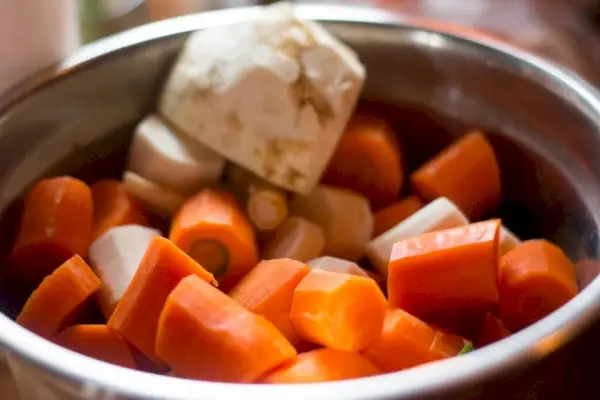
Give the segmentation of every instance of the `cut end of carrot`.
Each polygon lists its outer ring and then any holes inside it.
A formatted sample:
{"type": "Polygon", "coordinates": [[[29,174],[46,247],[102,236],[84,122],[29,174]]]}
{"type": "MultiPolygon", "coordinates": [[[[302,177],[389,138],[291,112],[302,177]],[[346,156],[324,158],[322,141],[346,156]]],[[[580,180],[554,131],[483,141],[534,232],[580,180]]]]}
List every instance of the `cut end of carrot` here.
{"type": "Polygon", "coordinates": [[[578,288],[575,272],[575,268],[566,255],[559,247],[545,240],[531,240],[523,243],[502,257],[499,266],[500,312],[502,320],[511,331],[518,331],[545,317],[565,304],[577,294],[578,288]]]}
{"type": "Polygon", "coordinates": [[[50,337],[70,323],[82,309],[85,302],[99,290],[101,284],[99,280],[82,258],[76,255],[64,263],[55,271],[42,281],[40,285],[31,295],[17,318],[17,323],[43,337],[50,337]]]}
{"type": "Polygon", "coordinates": [[[188,255],[192,258],[208,271],[212,273],[217,278],[226,274],[230,260],[229,250],[221,243],[215,240],[196,240],[190,247],[188,255]]]}
{"type": "Polygon", "coordinates": [[[375,281],[369,278],[314,269],[297,286],[293,297],[290,315],[297,332],[309,341],[331,348],[349,351],[359,351],[375,340],[380,333],[384,318],[387,305],[385,298],[375,281]]]}

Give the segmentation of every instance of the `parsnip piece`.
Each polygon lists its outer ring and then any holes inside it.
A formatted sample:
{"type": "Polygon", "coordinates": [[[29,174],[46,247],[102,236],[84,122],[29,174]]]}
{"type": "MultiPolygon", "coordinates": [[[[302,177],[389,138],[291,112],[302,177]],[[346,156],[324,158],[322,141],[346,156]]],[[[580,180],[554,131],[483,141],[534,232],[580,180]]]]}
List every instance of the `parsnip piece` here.
{"type": "Polygon", "coordinates": [[[401,222],[391,229],[370,241],[366,247],[366,253],[375,268],[381,272],[384,276],[387,276],[387,269],[392,247],[396,242],[420,235],[425,233],[467,225],[469,222],[466,216],[460,211],[456,205],[446,198],[440,197],[427,205],[405,220],[401,222]]]}
{"type": "Polygon", "coordinates": [[[368,200],[357,193],[341,188],[319,185],[308,195],[297,195],[290,204],[290,213],[303,217],[323,227],[326,239],[324,254],[352,261],[358,260],[364,253],[366,244],[371,238],[373,230],[373,218],[368,200]]]}
{"type": "Polygon", "coordinates": [[[182,131],[234,163],[244,167],[277,186],[299,193],[310,193],[319,180],[353,111],[365,78],[365,69],[354,52],[330,34],[318,23],[300,20],[289,3],[281,3],[268,7],[255,19],[207,29],[192,34],[170,73],[159,102],[159,113],[182,131]]]}
{"type": "Polygon", "coordinates": [[[173,216],[181,207],[186,199],[183,195],[166,186],[157,184],[142,177],[132,172],[128,171],[123,174],[123,183],[126,190],[133,196],[137,198],[141,201],[152,211],[163,216],[173,216]]]}
{"type": "Polygon", "coordinates": [[[100,308],[104,315],[108,319],[133,278],[151,240],[156,236],[161,236],[158,230],[138,225],[125,225],[111,228],[95,240],[90,246],[88,257],[92,267],[102,284],[98,297],[100,308]]]}
{"type": "Polygon", "coordinates": [[[521,240],[511,231],[503,225],[500,232],[499,258],[500,257],[507,253],[521,244],[521,240]]]}
{"type": "Polygon", "coordinates": [[[328,256],[324,256],[312,260],[307,263],[312,268],[320,269],[333,272],[343,273],[360,276],[366,277],[370,277],[368,273],[355,263],[350,261],[334,257],[328,256]]]}
{"type": "Polygon", "coordinates": [[[187,193],[191,194],[203,187],[217,184],[221,177],[225,164],[224,158],[201,144],[176,132],[156,115],[150,115],[139,123],[136,128],[130,149],[127,169],[153,182],[170,187],[182,193],[187,193]]]}
{"type": "Polygon", "coordinates": [[[227,169],[227,182],[230,189],[245,207],[249,218],[255,227],[262,231],[270,231],[275,229],[288,215],[288,196],[286,192],[252,173],[236,165],[230,165],[227,169]]]}
{"type": "Polygon", "coordinates": [[[321,227],[301,217],[292,216],[283,221],[273,233],[271,240],[265,247],[263,253],[263,257],[267,259],[290,258],[298,261],[305,262],[321,255],[325,244],[325,237],[321,227]]]}

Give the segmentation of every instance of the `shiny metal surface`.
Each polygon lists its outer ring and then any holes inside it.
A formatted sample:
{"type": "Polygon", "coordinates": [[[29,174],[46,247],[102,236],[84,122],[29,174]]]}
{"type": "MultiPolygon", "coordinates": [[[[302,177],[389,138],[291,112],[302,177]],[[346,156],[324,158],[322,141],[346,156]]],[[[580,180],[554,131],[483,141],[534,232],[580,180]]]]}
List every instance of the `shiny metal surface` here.
{"type": "MultiPolygon", "coordinates": [[[[485,127],[490,133],[502,167],[505,203],[513,205],[502,216],[518,222],[516,231],[526,237],[535,234],[532,227],[564,247],[573,260],[588,259],[593,265],[600,254],[600,101],[595,90],[569,72],[498,43],[464,37],[459,30],[446,27],[441,31],[427,21],[404,20],[381,11],[343,6],[303,5],[298,8],[303,16],[319,20],[358,51],[369,72],[366,96],[402,106],[398,113],[399,129],[411,151],[408,162],[415,166],[469,126],[485,127]],[[440,119],[427,112],[413,113],[414,106],[445,114],[452,119],[440,119]],[[523,221],[518,209],[531,211],[531,220],[523,221]],[[431,134],[432,129],[423,129],[422,120],[442,133],[431,134]]],[[[251,17],[258,9],[243,9],[200,14],[144,26],[87,47],[55,69],[32,80],[0,100],[0,209],[5,209],[10,202],[39,177],[49,173],[72,171],[86,175],[91,163],[117,172],[131,126],[153,107],[161,81],[189,31],[251,17]]],[[[474,398],[485,392],[488,382],[504,378],[557,351],[591,325],[600,313],[600,279],[593,280],[575,299],[549,317],[502,342],[464,356],[394,374],[339,383],[290,386],[235,385],[188,381],[123,369],[77,355],[56,346],[17,326],[8,316],[0,315],[0,341],[21,386],[41,387],[44,398],[75,399],[227,399],[234,398],[287,399],[395,399],[474,398]]],[[[14,308],[2,293],[4,311],[10,315],[14,308]]]]}

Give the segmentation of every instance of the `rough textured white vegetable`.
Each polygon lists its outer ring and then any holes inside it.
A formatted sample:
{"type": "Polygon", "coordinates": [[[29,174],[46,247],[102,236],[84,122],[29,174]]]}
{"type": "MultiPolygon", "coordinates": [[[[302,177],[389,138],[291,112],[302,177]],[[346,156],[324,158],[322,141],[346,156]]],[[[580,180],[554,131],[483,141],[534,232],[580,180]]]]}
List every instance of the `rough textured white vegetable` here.
{"type": "Polygon", "coordinates": [[[366,247],[366,253],[375,268],[376,268],[387,277],[387,270],[392,247],[396,242],[420,235],[425,233],[467,225],[469,221],[456,205],[446,198],[442,197],[430,203],[414,214],[391,229],[370,241],[366,247]]]}
{"type": "Polygon", "coordinates": [[[522,243],[520,239],[511,231],[503,225],[501,229],[500,234],[499,255],[500,257],[507,253],[522,243]]]}
{"type": "Polygon", "coordinates": [[[263,257],[267,259],[290,258],[298,261],[305,262],[321,255],[325,244],[325,236],[321,227],[301,217],[292,216],[283,221],[273,233],[271,240],[267,243],[263,252],[263,257]]]}
{"type": "Polygon", "coordinates": [[[355,53],[315,22],[299,20],[290,4],[282,3],[265,8],[258,18],[221,27],[210,28],[193,34],[188,40],[165,85],[159,104],[159,112],[176,127],[233,162],[242,166],[274,184],[298,193],[309,193],[319,181],[323,171],[354,108],[365,78],[364,68],[355,53]]]}
{"type": "Polygon", "coordinates": [[[184,203],[186,199],[183,195],[166,186],[157,184],[142,177],[130,171],[126,171],[123,176],[123,184],[125,189],[132,195],[137,198],[145,204],[147,208],[156,213],[163,216],[172,216],[179,210],[184,203]]]}
{"type": "Polygon", "coordinates": [[[140,122],[136,128],[130,149],[127,169],[153,182],[170,187],[182,193],[192,193],[203,187],[217,184],[221,177],[225,164],[224,158],[201,144],[176,132],[155,115],[150,115],[140,122]]]}
{"type": "Polygon", "coordinates": [[[152,239],[161,234],[158,230],[138,225],[125,225],[109,229],[94,241],[90,246],[88,256],[91,266],[102,283],[99,294],[99,302],[102,312],[108,319],[130,283],[152,239]]]}
{"type": "Polygon", "coordinates": [[[290,213],[303,217],[319,225],[324,229],[326,240],[324,254],[352,261],[356,261],[364,254],[365,246],[371,238],[373,230],[373,217],[368,200],[360,194],[344,189],[319,184],[310,195],[297,195],[290,204],[290,213]]]}
{"type": "Polygon", "coordinates": [[[328,256],[324,256],[312,260],[307,263],[312,268],[314,268],[334,272],[343,273],[365,277],[369,277],[365,270],[355,263],[350,261],[334,257],[328,256]]]}

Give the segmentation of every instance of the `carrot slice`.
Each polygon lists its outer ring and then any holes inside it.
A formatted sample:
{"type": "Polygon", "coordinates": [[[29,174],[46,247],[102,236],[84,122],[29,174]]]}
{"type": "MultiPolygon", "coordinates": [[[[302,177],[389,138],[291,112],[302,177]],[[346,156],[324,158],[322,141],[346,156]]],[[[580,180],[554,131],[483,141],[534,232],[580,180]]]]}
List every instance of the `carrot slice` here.
{"type": "Polygon", "coordinates": [[[495,209],[500,203],[501,188],[499,167],[492,147],[480,132],[471,132],[461,138],[413,173],[410,179],[414,189],[423,199],[432,200],[438,197],[446,197],[456,204],[470,218],[475,219],[495,209]]]}
{"type": "Polygon", "coordinates": [[[127,343],[122,337],[112,330],[106,325],[76,325],[66,329],[53,337],[53,341],[57,344],[84,355],[113,364],[133,369],[137,369],[132,353],[127,343]]]}
{"type": "Polygon", "coordinates": [[[64,263],[50,275],[44,279],[37,289],[30,296],[21,312],[17,318],[17,323],[43,337],[50,337],[70,323],[76,316],[88,299],[100,289],[100,281],[90,268],[80,256],[75,255],[64,263]]]}
{"type": "Polygon", "coordinates": [[[525,242],[501,258],[499,270],[500,304],[500,315],[507,328],[514,332],[526,327],[543,318],[562,306],[577,294],[578,290],[574,266],[560,248],[545,240],[531,240],[525,242]]]}
{"type": "Polygon", "coordinates": [[[466,342],[463,338],[440,331],[401,309],[391,309],[387,311],[381,336],[364,350],[363,355],[377,367],[385,372],[394,372],[458,355],[464,347],[466,342]]]}
{"type": "Polygon", "coordinates": [[[169,296],[160,317],[156,343],[156,352],[171,368],[179,376],[195,379],[228,382],[252,382],[270,370],[296,357],[296,350],[274,326],[263,317],[250,312],[223,293],[197,277],[191,276],[182,280],[169,296]]]}
{"type": "Polygon", "coordinates": [[[380,210],[374,214],[374,223],[373,236],[377,236],[391,229],[395,226],[421,209],[424,205],[423,201],[419,198],[415,196],[410,196],[385,208],[380,210]]]}
{"type": "Polygon", "coordinates": [[[370,278],[321,270],[313,269],[300,283],[295,289],[290,314],[292,322],[298,333],[309,341],[340,350],[359,351],[375,340],[380,334],[387,305],[384,295],[374,280],[370,278]]]}
{"type": "Polygon", "coordinates": [[[424,320],[429,315],[445,312],[485,312],[498,303],[497,272],[500,220],[491,220],[456,228],[428,233],[396,243],[393,248],[388,269],[388,293],[390,306],[400,308],[424,320]]]}
{"type": "Polygon", "coordinates": [[[341,138],[326,170],[323,177],[323,183],[353,190],[367,197],[375,208],[387,205],[394,200],[402,188],[403,180],[403,163],[401,151],[390,124],[386,120],[367,114],[358,112],[349,122],[345,132],[341,138]]]}
{"type": "Polygon", "coordinates": [[[361,355],[353,352],[333,349],[323,348],[301,354],[292,362],[276,369],[261,380],[263,383],[276,384],[311,383],[346,380],[377,375],[381,373],[374,365],[361,355]]]}
{"type": "Polygon", "coordinates": [[[111,316],[108,322],[108,326],[113,329],[152,361],[160,365],[160,361],[154,351],[154,346],[159,316],[168,295],[182,279],[189,275],[194,275],[208,282],[214,282],[213,276],[168,240],[158,236],[153,238],[131,282],[111,316]]]}
{"type": "Polygon", "coordinates": [[[237,281],[258,263],[258,251],[253,229],[243,212],[230,194],[210,189],[205,189],[185,203],[173,221],[170,233],[170,240],[217,277],[219,283],[237,281]]]}
{"type": "Polygon", "coordinates": [[[94,240],[111,228],[118,226],[131,224],[136,225],[146,225],[147,223],[140,205],[125,189],[120,181],[109,179],[96,182],[90,186],[93,200],[94,212],[91,241],[94,240]]]}
{"type": "Polygon", "coordinates": [[[31,282],[36,284],[47,275],[75,254],[85,256],[90,243],[93,213],[93,207],[91,191],[85,183],[71,176],[40,180],[32,189],[27,196],[19,232],[11,254],[11,260],[18,270],[17,275],[31,282]]]}
{"type": "Polygon", "coordinates": [[[301,339],[294,329],[289,316],[294,290],[303,278],[309,273],[310,269],[306,264],[290,259],[263,260],[245,276],[229,293],[230,297],[250,311],[262,316],[275,325],[286,337],[292,344],[296,345],[300,343],[301,339]]]}
{"type": "Polygon", "coordinates": [[[492,313],[488,312],[484,319],[476,340],[477,347],[482,347],[486,345],[491,344],[507,337],[511,335],[511,333],[506,327],[503,322],[499,319],[492,313]]]}

